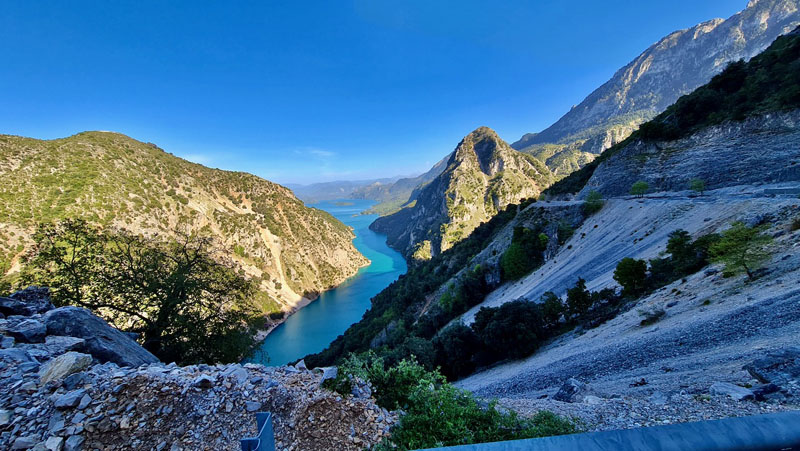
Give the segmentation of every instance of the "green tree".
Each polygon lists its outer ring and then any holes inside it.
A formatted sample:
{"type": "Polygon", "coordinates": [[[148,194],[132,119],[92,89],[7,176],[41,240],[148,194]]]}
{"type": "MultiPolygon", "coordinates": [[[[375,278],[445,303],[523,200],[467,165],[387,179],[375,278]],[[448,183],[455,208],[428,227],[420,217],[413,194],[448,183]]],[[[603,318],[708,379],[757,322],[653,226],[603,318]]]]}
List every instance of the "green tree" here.
{"type": "Polygon", "coordinates": [[[538,232],[534,230],[522,227],[515,227],[511,244],[501,257],[500,264],[503,276],[507,280],[516,280],[526,275],[542,264],[549,239],[547,235],[538,232]]]}
{"type": "Polygon", "coordinates": [[[565,307],[558,296],[557,296],[552,292],[548,291],[541,296],[540,301],[542,308],[542,314],[545,324],[548,328],[553,329],[557,327],[560,321],[562,316],[565,312],[565,307]]]}
{"type": "Polygon", "coordinates": [[[586,281],[582,278],[578,278],[578,280],[573,288],[567,289],[567,305],[571,313],[578,315],[582,314],[588,311],[592,304],[591,294],[586,287],[586,281]]]}
{"type": "Polygon", "coordinates": [[[583,209],[584,213],[588,216],[596,213],[600,211],[603,207],[605,202],[601,194],[595,190],[591,190],[588,194],[585,201],[583,205],[583,209]]]}
{"type": "Polygon", "coordinates": [[[254,285],[238,273],[232,263],[221,258],[210,239],[182,234],[177,241],[163,242],[122,231],[101,231],[80,220],[67,220],[56,224],[42,224],[34,236],[35,244],[26,261],[25,282],[50,286],[55,304],[81,306],[89,309],[120,329],[141,334],[143,346],[162,360],[184,363],[201,362],[232,362],[241,360],[254,344],[252,325],[258,313],[249,300],[254,293],[254,285]]]}
{"type": "Polygon", "coordinates": [[[696,192],[700,194],[701,196],[704,194],[705,188],[705,184],[703,180],[698,178],[695,178],[691,180],[689,185],[691,190],[696,192]]]}
{"type": "Polygon", "coordinates": [[[637,181],[631,186],[630,194],[641,198],[648,192],[649,188],[649,184],[644,181],[637,181]]]}
{"type": "Polygon", "coordinates": [[[647,278],[647,263],[643,260],[637,260],[632,258],[626,257],[619,262],[614,272],[613,278],[622,286],[624,295],[637,295],[641,293],[645,287],[647,278]]]}
{"type": "Polygon", "coordinates": [[[710,250],[713,261],[723,263],[728,274],[734,274],[743,270],[751,281],[754,277],[754,272],[770,256],[766,251],[766,246],[772,242],[772,238],[762,233],[760,228],[747,226],[741,222],[735,222],[729,229],[723,232],[720,239],[711,245],[710,250]]]}

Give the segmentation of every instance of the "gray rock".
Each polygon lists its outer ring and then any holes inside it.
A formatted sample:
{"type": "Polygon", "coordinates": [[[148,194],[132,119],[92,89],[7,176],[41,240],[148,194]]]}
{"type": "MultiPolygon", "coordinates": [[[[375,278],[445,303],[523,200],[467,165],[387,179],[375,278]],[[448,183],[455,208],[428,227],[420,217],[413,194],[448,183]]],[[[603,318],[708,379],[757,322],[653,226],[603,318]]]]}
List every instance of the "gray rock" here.
{"type": "Polygon", "coordinates": [[[246,401],[245,404],[246,410],[249,412],[256,412],[261,409],[262,405],[260,402],[248,401],[246,401]]]}
{"type": "Polygon", "coordinates": [[[72,390],[76,388],[89,382],[89,378],[87,374],[83,372],[78,372],[80,373],[75,373],[68,376],[63,380],[62,385],[66,390],[72,390]]]}
{"type": "Polygon", "coordinates": [[[81,451],[82,447],[85,440],[82,436],[76,435],[72,435],[65,442],[63,450],[66,451],[81,451]]]}
{"type": "Polygon", "coordinates": [[[13,347],[15,343],[15,339],[12,337],[6,336],[2,336],[0,339],[0,348],[5,349],[13,347]]]}
{"type": "Polygon", "coordinates": [[[338,368],[334,366],[335,367],[325,367],[315,368],[315,371],[321,372],[322,376],[320,384],[327,380],[331,379],[335,379],[338,375],[338,368]]]}
{"type": "Polygon", "coordinates": [[[48,382],[61,379],[74,373],[80,372],[90,366],[92,362],[92,356],[85,354],[74,352],[69,352],[53,359],[45,363],[39,371],[40,384],[45,384],[48,382]]]}
{"type": "Polygon", "coordinates": [[[11,420],[11,411],[3,409],[4,410],[0,410],[0,426],[5,426],[9,424],[11,420]]]}
{"type": "Polygon", "coordinates": [[[23,290],[18,291],[8,297],[0,297],[0,313],[7,316],[16,315],[29,316],[44,313],[55,308],[51,302],[48,289],[43,287],[29,287],[23,290]]]}
{"type": "Polygon", "coordinates": [[[781,385],[793,380],[800,380],[800,348],[788,348],[768,353],[765,357],[756,360],[744,367],[752,376],[764,384],[771,383],[781,385]]]}
{"type": "Polygon", "coordinates": [[[780,387],[775,384],[770,383],[759,386],[755,387],[751,389],[755,397],[755,399],[761,401],[766,399],[770,394],[776,393],[780,391],[780,387]]]}
{"type": "Polygon", "coordinates": [[[12,445],[11,450],[25,450],[33,448],[36,445],[37,441],[34,437],[28,436],[23,436],[17,438],[12,445]]]}
{"type": "Polygon", "coordinates": [[[79,389],[68,392],[65,394],[60,396],[55,400],[54,405],[55,408],[61,410],[73,408],[77,406],[82,398],[86,393],[86,391],[82,389],[79,389]]]}
{"type": "Polygon", "coordinates": [[[11,348],[7,349],[0,349],[0,359],[12,361],[18,363],[34,363],[38,364],[38,361],[34,358],[27,352],[23,349],[19,348],[11,348]]]}
{"type": "Polygon", "coordinates": [[[81,351],[85,343],[84,339],[75,337],[59,336],[51,336],[53,335],[45,337],[45,345],[52,354],[62,354],[69,351],[81,351]]]}
{"type": "Polygon", "coordinates": [[[296,369],[300,371],[304,371],[308,370],[308,369],[304,361],[304,360],[301,359],[295,366],[296,369]]]}
{"type": "Polygon", "coordinates": [[[103,320],[85,309],[76,307],[62,307],[47,312],[43,318],[49,335],[60,335],[81,338],[85,340],[84,350],[101,362],[112,362],[122,366],[138,367],[140,365],[159,362],[157,358],[122,332],[110,326],[103,320]]]}
{"type": "Polygon", "coordinates": [[[725,382],[716,382],[710,386],[710,393],[712,394],[728,396],[733,399],[741,401],[742,400],[755,399],[754,393],[749,389],[725,382]]]}
{"type": "Polygon", "coordinates": [[[203,374],[204,375],[197,376],[193,381],[193,386],[206,389],[213,387],[215,383],[213,378],[207,375],[203,374]]]}
{"type": "Polygon", "coordinates": [[[51,436],[46,440],[45,444],[45,448],[50,451],[62,451],[64,443],[64,438],[56,436],[51,436]]]}
{"type": "Polygon", "coordinates": [[[43,343],[47,333],[47,329],[43,323],[34,319],[26,319],[13,325],[7,329],[6,333],[22,343],[43,343]]]}
{"type": "Polygon", "coordinates": [[[573,403],[577,402],[581,402],[588,392],[587,385],[573,378],[570,378],[562,385],[557,393],[551,398],[557,401],[573,403]]]}
{"type": "Polygon", "coordinates": [[[92,402],[92,398],[87,394],[82,397],[78,406],[78,409],[82,410],[89,406],[92,402]]]}

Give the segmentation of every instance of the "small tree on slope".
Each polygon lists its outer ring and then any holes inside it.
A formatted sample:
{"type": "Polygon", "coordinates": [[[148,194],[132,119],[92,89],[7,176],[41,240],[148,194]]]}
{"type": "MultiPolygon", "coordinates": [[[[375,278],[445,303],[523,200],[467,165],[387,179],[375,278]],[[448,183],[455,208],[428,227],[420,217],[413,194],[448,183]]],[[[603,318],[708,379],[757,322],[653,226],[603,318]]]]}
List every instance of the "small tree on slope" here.
{"type": "Polygon", "coordinates": [[[729,229],[722,233],[722,238],[710,247],[712,261],[723,263],[728,274],[734,274],[743,270],[751,281],[754,277],[753,273],[769,256],[765,248],[772,242],[772,238],[762,233],[758,227],[747,227],[743,222],[735,222],[729,229]]]}

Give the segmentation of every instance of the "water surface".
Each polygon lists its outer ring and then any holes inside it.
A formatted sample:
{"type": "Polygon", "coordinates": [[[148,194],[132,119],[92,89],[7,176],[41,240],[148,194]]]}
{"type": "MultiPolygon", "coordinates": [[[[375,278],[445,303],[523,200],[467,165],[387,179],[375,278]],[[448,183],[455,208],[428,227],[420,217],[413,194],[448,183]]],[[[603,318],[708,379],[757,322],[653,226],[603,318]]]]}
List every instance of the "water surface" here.
{"type": "Polygon", "coordinates": [[[342,199],[334,201],[327,201],[308,205],[329,212],[344,224],[353,227],[356,237],[353,242],[356,248],[371,261],[370,265],[360,269],[358,273],[334,289],[321,294],[319,298],[300,310],[271,332],[265,340],[253,358],[256,362],[272,365],[282,365],[322,350],[351,325],[359,320],[370,305],[370,299],[382,290],[407,270],[406,262],[400,254],[386,245],[386,236],[372,231],[368,227],[378,215],[362,215],[358,214],[374,205],[373,201],[342,199]],[[265,352],[268,362],[264,357],[265,352]]]}

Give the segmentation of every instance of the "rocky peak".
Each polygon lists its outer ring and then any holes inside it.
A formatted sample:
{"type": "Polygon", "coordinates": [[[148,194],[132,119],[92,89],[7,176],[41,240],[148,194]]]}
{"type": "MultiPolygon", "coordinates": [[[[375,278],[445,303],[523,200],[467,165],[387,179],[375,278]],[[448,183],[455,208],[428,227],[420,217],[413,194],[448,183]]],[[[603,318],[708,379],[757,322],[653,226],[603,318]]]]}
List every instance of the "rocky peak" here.
{"type": "Polygon", "coordinates": [[[508,146],[497,134],[494,130],[484,126],[482,126],[469,134],[460,142],[452,156],[451,163],[460,163],[469,159],[476,158],[481,171],[488,176],[492,176],[503,169],[503,164],[501,151],[507,150],[508,146]]]}
{"type": "Polygon", "coordinates": [[[748,60],[762,51],[779,36],[793,30],[800,22],[800,0],[758,0],[748,2],[747,8],[727,19],[713,19],[683,30],[676,31],[659,40],[628,64],[616,72],[612,78],[593,92],[551,126],[535,136],[527,135],[512,145],[515,149],[527,152],[546,162],[551,169],[563,176],[592,160],[594,156],[626,138],[642,123],[653,118],[681,97],[706,83],[733,61],[748,60]]]}

